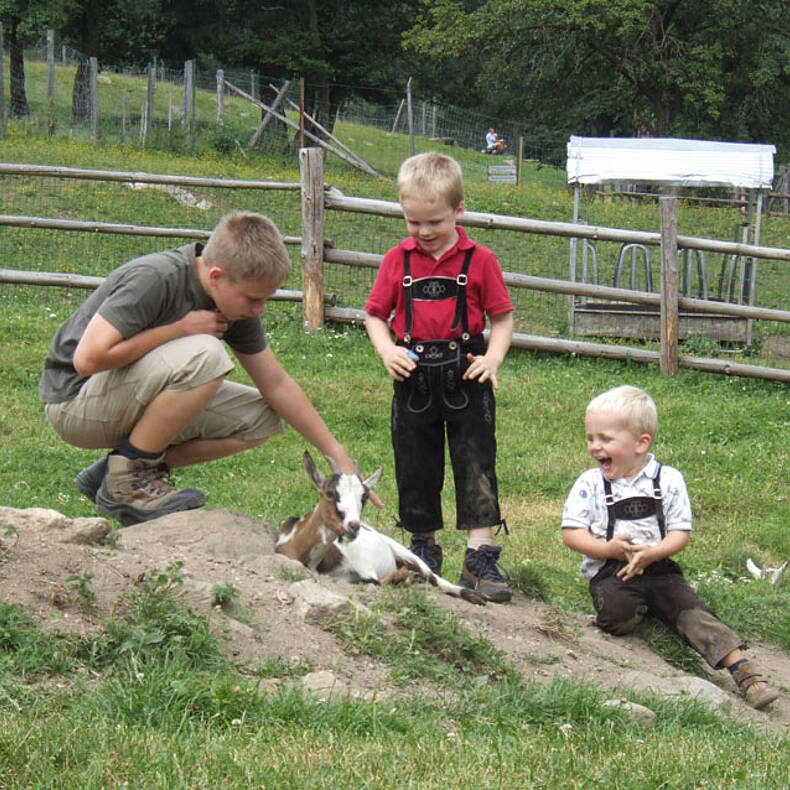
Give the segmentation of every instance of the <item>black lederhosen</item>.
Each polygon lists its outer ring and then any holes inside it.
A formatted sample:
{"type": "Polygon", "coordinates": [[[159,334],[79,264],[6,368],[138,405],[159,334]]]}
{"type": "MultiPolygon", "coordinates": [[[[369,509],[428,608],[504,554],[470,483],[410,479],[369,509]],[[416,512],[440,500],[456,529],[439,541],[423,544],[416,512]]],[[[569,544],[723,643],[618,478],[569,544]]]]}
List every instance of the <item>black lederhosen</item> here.
{"type": "MultiPolygon", "coordinates": [[[[399,502],[400,526],[412,533],[432,532],[442,528],[441,491],[444,483],[445,451],[445,430],[454,478],[458,529],[492,526],[501,524],[496,475],[495,399],[490,381],[464,380],[463,375],[469,366],[466,354],[483,355],[486,349],[483,335],[468,336],[463,286],[473,250],[469,250],[458,289],[446,288],[446,295],[435,295],[438,277],[414,282],[420,294],[417,299],[427,301],[443,298],[455,298],[460,306],[455,315],[463,330],[460,338],[452,340],[413,341],[411,337],[411,296],[407,296],[407,331],[402,343],[419,355],[418,368],[403,382],[395,381],[391,415],[391,428],[399,502]]],[[[412,287],[406,252],[404,266],[406,287],[412,287]]]]}
{"type": "MultiPolygon", "coordinates": [[[[642,575],[633,577],[624,583],[616,574],[627,564],[623,561],[609,559],[588,584],[596,612],[596,623],[602,630],[618,635],[630,634],[645,616],[653,616],[660,620],[701,654],[712,667],[717,667],[720,661],[733,650],[744,646],[743,641],[727,626],[717,618],[715,614],[698,596],[685,579],[681,567],[668,557],[646,566],[642,575]]],[[[632,518],[649,515],[649,497],[635,497],[613,502],[609,481],[605,479],[608,517],[607,540],[612,538],[616,518],[627,520],[630,509],[632,518]]],[[[655,509],[662,538],[665,533],[663,509],[661,504],[660,467],[653,481],[655,509]]]]}

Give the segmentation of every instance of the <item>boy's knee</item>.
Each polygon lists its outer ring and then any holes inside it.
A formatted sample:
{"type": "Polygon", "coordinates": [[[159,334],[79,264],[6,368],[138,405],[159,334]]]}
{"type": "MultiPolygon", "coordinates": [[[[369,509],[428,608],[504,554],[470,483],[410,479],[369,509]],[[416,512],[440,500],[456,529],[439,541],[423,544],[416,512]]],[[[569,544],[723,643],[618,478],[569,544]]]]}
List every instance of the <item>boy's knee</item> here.
{"type": "Polygon", "coordinates": [[[160,364],[164,364],[164,369],[169,375],[168,385],[178,384],[181,388],[188,389],[227,375],[233,368],[233,363],[223,342],[218,338],[204,334],[200,334],[178,339],[160,347],[162,355],[160,364]]]}
{"type": "Polygon", "coordinates": [[[633,632],[646,615],[649,607],[645,604],[611,595],[606,595],[604,590],[598,589],[592,594],[597,614],[595,624],[607,633],[619,636],[627,635],[633,632]]]}
{"type": "Polygon", "coordinates": [[[624,636],[632,633],[643,619],[647,611],[647,606],[641,605],[627,617],[599,613],[596,618],[596,625],[606,632],[618,636],[624,636]]]}
{"type": "Polygon", "coordinates": [[[221,365],[230,360],[230,357],[224,344],[219,338],[205,334],[191,336],[191,346],[194,354],[204,357],[211,363],[221,365]]]}

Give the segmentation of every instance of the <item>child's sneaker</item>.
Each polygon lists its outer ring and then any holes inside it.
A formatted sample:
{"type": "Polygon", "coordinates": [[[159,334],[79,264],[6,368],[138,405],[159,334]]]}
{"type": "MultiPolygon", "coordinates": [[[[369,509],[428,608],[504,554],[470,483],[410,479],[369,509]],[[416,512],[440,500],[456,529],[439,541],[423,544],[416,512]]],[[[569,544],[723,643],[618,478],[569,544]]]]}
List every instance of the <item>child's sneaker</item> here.
{"type": "Polygon", "coordinates": [[[431,571],[437,575],[441,575],[443,556],[442,548],[433,537],[427,537],[418,533],[412,534],[411,544],[409,550],[423,561],[428,566],[431,571]]]}
{"type": "Polygon", "coordinates": [[[755,664],[750,661],[744,661],[732,673],[733,679],[748,705],[756,709],[761,709],[769,705],[777,699],[779,695],[765,680],[755,664]]]}
{"type": "Polygon", "coordinates": [[[485,545],[479,549],[467,548],[464,563],[459,581],[460,586],[477,591],[493,602],[505,602],[511,600],[511,592],[508,582],[510,576],[498,565],[498,561],[502,546],[485,545]]]}
{"type": "Polygon", "coordinates": [[[164,454],[154,459],[130,459],[118,454],[110,454],[107,458],[107,472],[96,496],[96,506],[101,514],[117,519],[124,527],[173,513],[200,507],[205,504],[205,497],[202,491],[192,488],[177,490],[164,479],[169,470],[163,460],[164,454]]]}
{"type": "Polygon", "coordinates": [[[74,480],[74,484],[81,493],[93,502],[95,502],[96,496],[105,476],[107,467],[107,456],[103,456],[88,467],[82,469],[76,476],[74,480]]]}

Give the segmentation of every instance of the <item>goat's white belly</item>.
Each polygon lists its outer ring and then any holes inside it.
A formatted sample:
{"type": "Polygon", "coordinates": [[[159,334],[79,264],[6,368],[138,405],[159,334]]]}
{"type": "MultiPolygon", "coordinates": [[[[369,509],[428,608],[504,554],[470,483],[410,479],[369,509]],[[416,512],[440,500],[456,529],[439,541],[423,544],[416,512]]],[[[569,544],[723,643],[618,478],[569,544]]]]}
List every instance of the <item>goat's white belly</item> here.
{"type": "Polygon", "coordinates": [[[337,576],[354,575],[363,580],[380,579],[396,571],[396,562],[391,549],[378,533],[372,529],[363,527],[355,539],[349,542],[337,543],[336,545],[343,555],[345,561],[332,573],[337,576]]]}

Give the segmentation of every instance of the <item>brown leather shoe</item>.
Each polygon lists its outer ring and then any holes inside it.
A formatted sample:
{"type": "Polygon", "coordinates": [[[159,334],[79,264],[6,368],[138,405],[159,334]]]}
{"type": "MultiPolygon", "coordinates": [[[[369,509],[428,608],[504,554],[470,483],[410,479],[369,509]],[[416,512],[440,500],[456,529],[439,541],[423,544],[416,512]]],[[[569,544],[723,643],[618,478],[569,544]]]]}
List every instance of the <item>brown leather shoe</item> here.
{"type": "Polygon", "coordinates": [[[172,513],[199,507],[205,504],[205,497],[202,491],[192,488],[178,490],[167,482],[168,467],[164,462],[164,454],[155,459],[130,459],[118,454],[110,454],[107,458],[107,472],[96,495],[96,505],[99,512],[115,519],[125,526],[157,518],[172,513]]]}
{"type": "Polygon", "coordinates": [[[779,695],[765,680],[754,662],[746,661],[740,665],[731,673],[740,693],[744,698],[748,705],[756,709],[761,709],[769,705],[777,699],[779,695]]]}

